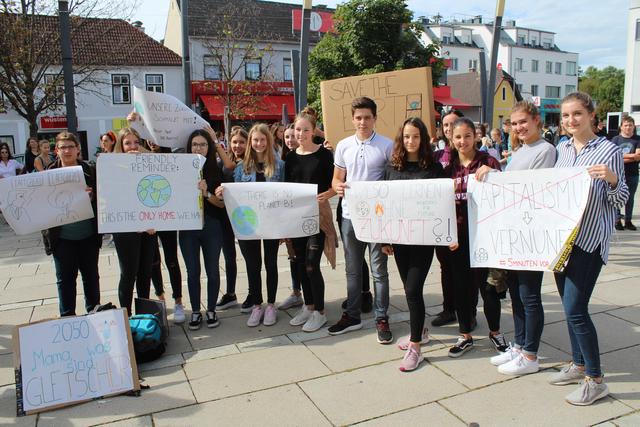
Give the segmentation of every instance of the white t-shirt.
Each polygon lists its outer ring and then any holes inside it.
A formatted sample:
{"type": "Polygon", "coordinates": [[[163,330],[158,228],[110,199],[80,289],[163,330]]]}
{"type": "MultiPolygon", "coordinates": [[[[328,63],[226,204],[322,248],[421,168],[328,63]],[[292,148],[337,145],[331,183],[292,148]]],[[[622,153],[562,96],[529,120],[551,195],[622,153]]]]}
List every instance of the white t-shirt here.
{"type": "Polygon", "coordinates": [[[17,169],[22,169],[25,167],[14,159],[10,159],[6,164],[2,161],[0,161],[0,177],[5,177],[16,176],[17,169]]]}
{"type": "MultiPolygon", "coordinates": [[[[369,139],[360,142],[355,135],[346,138],[340,141],[337,145],[334,157],[334,163],[335,167],[346,171],[346,182],[359,181],[376,181],[382,179],[386,165],[390,160],[393,148],[393,143],[390,139],[374,132],[369,139]]],[[[342,200],[343,218],[350,219],[346,199],[342,200]]]]}

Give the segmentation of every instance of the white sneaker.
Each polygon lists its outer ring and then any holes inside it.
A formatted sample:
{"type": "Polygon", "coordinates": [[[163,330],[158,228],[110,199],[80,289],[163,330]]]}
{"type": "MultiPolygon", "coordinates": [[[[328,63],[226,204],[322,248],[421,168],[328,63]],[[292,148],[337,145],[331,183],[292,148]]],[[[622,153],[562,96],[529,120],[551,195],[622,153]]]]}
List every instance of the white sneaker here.
{"type": "Polygon", "coordinates": [[[286,310],[293,307],[303,305],[303,299],[301,295],[290,294],[284,301],[279,304],[278,305],[278,309],[281,310],[286,310]]]}
{"type": "Polygon", "coordinates": [[[289,321],[290,325],[294,326],[298,326],[303,325],[310,319],[312,315],[312,311],[308,309],[309,308],[305,305],[302,309],[299,310],[293,318],[289,321]]]}
{"type": "Polygon", "coordinates": [[[527,374],[534,373],[539,371],[539,364],[538,359],[532,361],[527,358],[521,353],[515,358],[511,361],[504,364],[498,366],[498,372],[505,375],[522,375],[527,374]]]}
{"type": "Polygon", "coordinates": [[[185,322],[186,318],[186,317],[183,304],[175,304],[174,311],[174,315],[173,320],[175,324],[181,324],[185,322]]]}
{"type": "Polygon", "coordinates": [[[248,320],[247,321],[247,326],[251,327],[255,327],[259,325],[264,315],[264,310],[261,305],[255,305],[252,310],[248,320]]]}
{"type": "Polygon", "coordinates": [[[499,366],[509,362],[516,358],[520,353],[520,351],[513,347],[509,346],[506,351],[490,358],[490,363],[495,366],[499,366]]]}
{"type": "Polygon", "coordinates": [[[327,317],[323,314],[318,311],[313,310],[311,316],[303,326],[302,329],[305,332],[314,332],[318,330],[324,326],[327,322],[327,317]]]}
{"type": "Polygon", "coordinates": [[[277,311],[274,305],[272,304],[268,304],[264,312],[263,325],[267,326],[271,326],[275,324],[277,321],[277,311]]]}

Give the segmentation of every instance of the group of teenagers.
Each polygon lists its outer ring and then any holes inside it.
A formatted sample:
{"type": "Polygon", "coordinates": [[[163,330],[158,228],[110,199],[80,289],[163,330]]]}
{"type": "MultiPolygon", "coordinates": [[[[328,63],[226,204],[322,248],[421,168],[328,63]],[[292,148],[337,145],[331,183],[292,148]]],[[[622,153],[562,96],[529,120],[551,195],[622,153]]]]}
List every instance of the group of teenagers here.
{"type": "MultiPolygon", "coordinates": [[[[327,329],[331,336],[362,329],[361,313],[373,310],[379,344],[391,344],[394,339],[388,318],[389,296],[388,256],[394,257],[404,287],[410,318],[410,335],[397,339],[397,346],[405,352],[398,368],[405,373],[417,369],[424,359],[420,348],[430,340],[425,323],[424,285],[435,253],[440,263],[443,293],[443,311],[436,319],[449,316],[458,321],[460,336],[449,350],[449,357],[459,357],[472,349],[479,292],[492,343],[498,353],[489,360],[502,375],[523,375],[539,371],[538,352],[544,324],[541,290],[543,271],[492,271],[470,267],[466,182],[473,173],[478,181],[501,170],[500,161],[477,147],[475,123],[455,110],[442,116],[444,149],[434,151],[427,128],[420,118],[407,118],[393,141],[375,131],[377,107],[372,99],[363,97],[352,100],[351,111],[355,134],[338,142],[332,152],[318,135],[315,112],[305,108],[282,133],[283,147],[276,143],[278,131],[272,133],[266,124],[255,124],[248,132],[237,126],[231,130],[227,151],[217,142],[212,129],[195,130],[186,141],[186,152],[203,155],[207,160],[198,187],[205,202],[202,230],[125,233],[112,234],[120,266],[118,293],[120,305],[131,312],[134,285],[139,297],[148,298],[152,281],[157,296],[163,298],[158,237],[161,241],[175,302],[174,323],[186,322],[177,252],[179,246],[185,263],[191,311],[188,329],[197,330],[205,323],[210,329],[221,324],[216,312],[239,305],[235,290],[237,270],[234,233],[224,207],[224,182],[289,182],[317,184],[321,228],[316,235],[286,240],[294,292],[276,307],[278,280],[277,255],[281,240],[238,240],[238,244],[246,265],[249,293],[240,310],[249,314],[247,326],[275,325],[279,309],[301,306],[289,323],[311,333],[326,325],[325,284],[320,266],[323,252],[335,268],[335,250],[338,239],[328,201],[337,194],[341,198],[337,215],[345,262],[347,296],[341,318],[327,329]],[[361,242],[357,239],[349,210],[348,187],[355,181],[430,179],[453,178],[455,189],[458,242],[449,246],[409,245],[361,242]],[[511,345],[500,331],[501,300],[510,292],[515,331],[511,345]],[[201,252],[207,277],[206,311],[201,312],[201,252]],[[220,287],[219,257],[222,251],[225,260],[226,290],[218,302],[220,287]],[[266,305],[263,297],[261,269],[263,262],[266,272],[266,305]],[[505,280],[491,280],[490,276],[500,275],[505,280]],[[369,262],[364,259],[368,248],[369,262]]],[[[561,102],[562,125],[573,136],[556,147],[542,139],[539,110],[527,100],[516,103],[511,113],[512,135],[523,145],[513,153],[505,171],[584,166],[592,178],[590,193],[579,231],[565,269],[554,275],[566,316],[573,361],[548,380],[555,385],[580,384],[565,400],[576,405],[588,405],[609,394],[601,370],[597,334],[587,308],[601,268],[606,263],[617,210],[629,197],[620,147],[593,133],[594,105],[589,95],[578,92],[567,95],[561,102]]],[[[98,254],[102,239],[98,236],[95,218],[43,231],[46,247],[55,260],[61,315],[75,315],[77,272],[82,274],[87,311],[99,304],[98,254]]],[[[95,170],[78,159],[79,145],[75,136],[64,131],[55,138],[58,158],[49,168],[82,165],[88,189],[95,210],[95,170]]],[[[143,146],[139,134],[132,128],[123,128],[117,135],[103,134],[103,152],[130,153],[159,150],[159,146],[143,146]]]]}

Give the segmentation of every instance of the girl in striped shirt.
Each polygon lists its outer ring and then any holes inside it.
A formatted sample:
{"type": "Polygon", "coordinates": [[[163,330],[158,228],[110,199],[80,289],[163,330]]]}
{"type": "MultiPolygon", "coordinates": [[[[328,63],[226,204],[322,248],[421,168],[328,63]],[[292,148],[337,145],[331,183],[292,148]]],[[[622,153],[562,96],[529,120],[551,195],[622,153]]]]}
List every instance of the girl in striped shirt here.
{"type": "Polygon", "coordinates": [[[565,311],[572,350],[572,363],[549,378],[549,382],[554,385],[580,384],[579,388],[565,397],[568,403],[582,406],[591,404],[609,393],[608,388],[602,381],[597,333],[588,311],[588,303],[603,264],[607,262],[610,240],[616,217],[616,208],[623,207],[629,195],[624,175],[623,157],[620,148],[603,137],[598,137],[593,133],[591,124],[595,117],[593,102],[587,94],[577,92],[566,95],[561,104],[562,125],[573,137],[557,146],[558,157],[555,167],[587,166],[592,179],[591,189],[575,244],[567,265],[562,273],[556,273],[555,278],[565,311]]]}

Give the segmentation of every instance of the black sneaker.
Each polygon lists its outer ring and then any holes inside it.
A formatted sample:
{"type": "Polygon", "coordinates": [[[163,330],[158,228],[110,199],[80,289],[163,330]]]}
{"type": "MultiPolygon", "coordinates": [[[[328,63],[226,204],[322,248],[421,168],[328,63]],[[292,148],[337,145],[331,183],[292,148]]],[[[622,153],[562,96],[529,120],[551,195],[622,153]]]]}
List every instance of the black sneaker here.
{"type": "Polygon", "coordinates": [[[500,333],[496,335],[490,335],[489,338],[491,342],[494,346],[497,352],[501,353],[505,353],[509,347],[502,333],[500,333]]]}
{"type": "Polygon", "coordinates": [[[623,226],[622,221],[618,220],[615,224],[615,229],[619,231],[621,231],[625,229],[624,224],[623,226]]]}
{"type": "Polygon", "coordinates": [[[328,333],[331,335],[339,335],[351,331],[357,330],[362,328],[362,324],[360,320],[354,319],[350,317],[347,313],[343,313],[341,319],[334,325],[328,328],[328,333]]]}
{"type": "Polygon", "coordinates": [[[363,292],[362,294],[362,298],[361,311],[364,313],[370,313],[373,309],[373,296],[371,292],[363,292]]]}
{"type": "Polygon", "coordinates": [[[227,293],[223,295],[217,303],[216,305],[216,309],[219,310],[225,310],[232,307],[236,306],[238,304],[237,299],[237,298],[234,294],[233,296],[227,293]]]}
{"type": "Polygon", "coordinates": [[[188,325],[189,330],[199,330],[202,324],[202,314],[199,312],[196,313],[192,313],[191,320],[188,325]]]}
{"type": "Polygon", "coordinates": [[[464,336],[460,336],[458,339],[456,344],[449,349],[448,356],[454,358],[460,357],[465,353],[473,348],[473,338],[465,339],[464,336]]]}
{"type": "Polygon", "coordinates": [[[383,344],[390,344],[393,340],[393,336],[389,326],[388,320],[387,318],[377,319],[376,323],[377,335],[377,339],[378,343],[383,344]]]}
{"type": "Polygon", "coordinates": [[[624,227],[626,230],[635,231],[637,230],[637,227],[630,221],[625,221],[625,227],[624,227]]]}
{"type": "Polygon", "coordinates": [[[207,310],[206,315],[207,321],[206,319],[207,327],[210,328],[214,328],[220,325],[220,322],[215,311],[208,311],[207,310]]]}
{"type": "Polygon", "coordinates": [[[455,312],[443,311],[439,313],[438,313],[436,317],[431,321],[432,326],[437,326],[435,327],[443,326],[456,321],[456,316],[455,312]]]}
{"type": "Polygon", "coordinates": [[[253,300],[251,295],[248,295],[244,302],[242,304],[240,310],[241,313],[251,313],[254,307],[253,300]]]}

